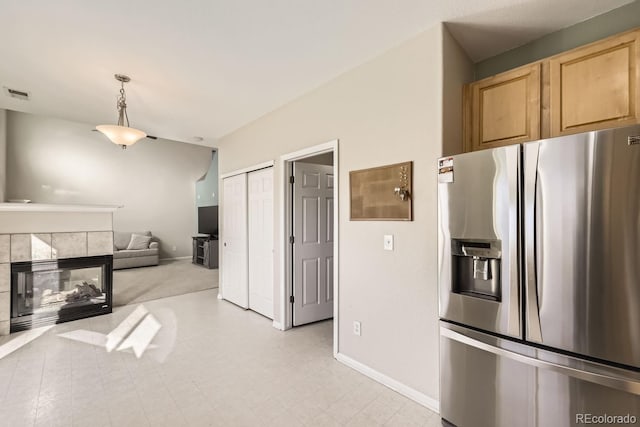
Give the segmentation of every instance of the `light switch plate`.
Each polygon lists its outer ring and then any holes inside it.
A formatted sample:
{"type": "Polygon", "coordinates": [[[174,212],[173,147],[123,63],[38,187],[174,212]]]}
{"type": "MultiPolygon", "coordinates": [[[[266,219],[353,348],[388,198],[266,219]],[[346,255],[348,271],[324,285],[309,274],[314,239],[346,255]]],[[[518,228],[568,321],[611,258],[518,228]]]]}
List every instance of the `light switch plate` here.
{"type": "Polygon", "coordinates": [[[394,247],[394,239],[393,235],[384,235],[384,250],[386,250],[393,251],[394,247]]]}

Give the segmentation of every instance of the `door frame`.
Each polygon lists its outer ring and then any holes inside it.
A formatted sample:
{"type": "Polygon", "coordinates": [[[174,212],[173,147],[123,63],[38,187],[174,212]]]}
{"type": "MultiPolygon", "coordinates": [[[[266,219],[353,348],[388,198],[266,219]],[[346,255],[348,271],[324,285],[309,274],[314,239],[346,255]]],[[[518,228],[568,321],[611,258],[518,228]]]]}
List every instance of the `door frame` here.
{"type": "Polygon", "coordinates": [[[334,234],[333,257],[334,261],[333,280],[333,293],[334,297],[333,310],[333,351],[334,357],[338,354],[339,294],[339,200],[339,173],[338,139],[327,142],[309,147],[280,156],[278,164],[278,176],[275,181],[281,183],[284,197],[280,204],[280,234],[278,238],[282,255],[280,261],[280,313],[279,318],[281,322],[274,321],[274,327],[283,330],[292,329],[292,307],[289,301],[292,294],[292,267],[291,263],[292,251],[289,242],[290,231],[292,223],[292,205],[291,198],[292,194],[289,176],[291,163],[311,156],[333,152],[334,184],[333,195],[334,199],[333,218],[334,234]]]}
{"type": "MultiPolygon", "coordinates": [[[[218,192],[220,202],[222,199],[224,190],[223,179],[242,174],[245,174],[262,169],[275,166],[275,162],[272,160],[257,164],[219,175],[219,183],[218,192]]],[[[224,207],[219,201],[219,242],[223,242],[225,231],[223,225],[224,211],[224,207]]],[[[220,275],[217,299],[219,300],[223,300],[222,295],[224,284],[220,275]]],[[[219,254],[219,266],[222,267],[223,263],[223,252],[220,247],[219,254]]],[[[273,190],[275,195],[276,187],[274,178],[273,190]]],[[[248,256],[248,244],[247,246],[247,258],[248,256]]]]}
{"type": "Polygon", "coordinates": [[[264,169],[275,165],[275,163],[272,159],[268,161],[264,162],[258,164],[243,168],[232,171],[227,173],[221,174],[219,178],[220,180],[237,175],[245,173],[248,173],[262,169],[264,169]]]}

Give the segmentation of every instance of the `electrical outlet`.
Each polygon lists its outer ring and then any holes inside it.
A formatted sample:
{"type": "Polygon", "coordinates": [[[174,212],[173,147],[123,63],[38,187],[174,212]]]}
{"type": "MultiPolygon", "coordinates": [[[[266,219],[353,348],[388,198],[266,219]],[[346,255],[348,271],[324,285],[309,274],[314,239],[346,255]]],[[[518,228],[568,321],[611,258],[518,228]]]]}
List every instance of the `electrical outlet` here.
{"type": "Polygon", "coordinates": [[[172,246],[172,250],[175,251],[177,250],[177,248],[174,244],[174,246],[172,246]]]}
{"type": "Polygon", "coordinates": [[[361,322],[359,321],[354,321],[353,324],[353,331],[354,335],[361,336],[361,322]]]}
{"type": "Polygon", "coordinates": [[[384,246],[383,244],[384,250],[393,251],[394,245],[394,236],[392,235],[384,235],[384,246]]]}

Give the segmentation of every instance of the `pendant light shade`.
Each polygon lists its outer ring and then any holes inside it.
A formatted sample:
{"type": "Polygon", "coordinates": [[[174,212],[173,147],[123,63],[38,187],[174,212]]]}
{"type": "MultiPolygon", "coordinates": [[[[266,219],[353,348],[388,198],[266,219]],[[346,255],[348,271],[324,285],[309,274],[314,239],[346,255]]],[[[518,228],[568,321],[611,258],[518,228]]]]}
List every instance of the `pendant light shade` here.
{"type": "Polygon", "coordinates": [[[124,150],[128,146],[133,145],[141,139],[147,137],[146,133],[140,130],[130,127],[127,113],[126,96],[124,89],[124,83],[129,82],[130,78],[124,75],[116,74],[115,79],[121,82],[120,94],[117,101],[118,121],[116,125],[97,125],[95,129],[102,133],[115,144],[120,145],[124,150]]]}
{"type": "Polygon", "coordinates": [[[133,145],[141,139],[147,137],[146,133],[137,129],[129,127],[116,125],[99,125],[95,127],[99,132],[103,133],[106,137],[114,143],[122,146],[126,149],[126,146],[133,145]]]}

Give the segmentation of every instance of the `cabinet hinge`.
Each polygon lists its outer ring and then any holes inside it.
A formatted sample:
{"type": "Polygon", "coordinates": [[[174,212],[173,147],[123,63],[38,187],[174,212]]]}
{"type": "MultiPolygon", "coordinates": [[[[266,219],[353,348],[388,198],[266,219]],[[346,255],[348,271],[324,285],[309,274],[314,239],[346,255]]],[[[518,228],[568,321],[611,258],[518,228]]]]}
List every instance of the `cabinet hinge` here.
{"type": "Polygon", "coordinates": [[[290,303],[294,303],[294,296],[292,296],[294,295],[290,296],[289,301],[290,303]]]}
{"type": "Polygon", "coordinates": [[[290,244],[294,244],[295,240],[294,236],[290,236],[289,238],[289,242],[290,244]]]}
{"type": "Polygon", "coordinates": [[[290,176],[289,181],[292,185],[295,181],[295,177],[294,176],[290,176]]]}

